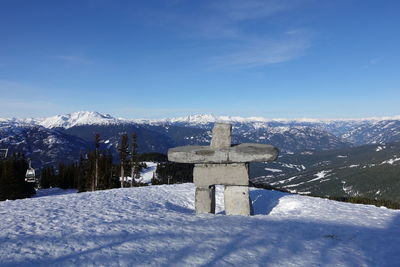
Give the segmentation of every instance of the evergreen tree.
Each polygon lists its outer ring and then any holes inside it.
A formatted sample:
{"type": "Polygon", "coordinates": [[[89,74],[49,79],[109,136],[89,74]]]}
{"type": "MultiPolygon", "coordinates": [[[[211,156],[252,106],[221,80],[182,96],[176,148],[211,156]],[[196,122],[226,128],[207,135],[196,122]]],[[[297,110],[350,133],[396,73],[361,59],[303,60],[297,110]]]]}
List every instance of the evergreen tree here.
{"type": "Polygon", "coordinates": [[[83,192],[86,191],[86,186],[85,188],[86,183],[88,170],[87,155],[85,155],[81,153],[79,162],[78,166],[79,170],[78,184],[77,188],[79,192],[83,192]]]}
{"type": "Polygon", "coordinates": [[[86,187],[85,191],[90,191],[94,188],[93,187],[95,176],[95,153],[94,151],[90,151],[87,155],[88,155],[88,159],[86,163],[87,164],[86,169],[87,169],[86,178],[86,187]]]}
{"type": "Polygon", "coordinates": [[[136,180],[140,179],[140,168],[138,160],[138,154],[137,152],[138,148],[137,141],[137,137],[136,133],[132,133],[131,148],[131,188],[134,182],[135,184],[136,182],[136,180]]]}
{"type": "Polygon", "coordinates": [[[24,157],[20,154],[13,154],[12,156],[7,158],[0,161],[0,200],[13,199],[25,198],[35,194],[34,185],[30,183],[25,182],[25,175],[28,168],[28,164],[24,157]]]}
{"type": "Polygon", "coordinates": [[[118,180],[114,177],[115,169],[113,162],[112,154],[111,150],[107,150],[107,154],[105,157],[105,163],[107,167],[106,168],[104,179],[105,179],[106,188],[114,188],[118,187],[118,180]]]}
{"type": "Polygon", "coordinates": [[[154,184],[161,184],[182,183],[193,182],[193,170],[194,164],[179,163],[171,162],[164,162],[157,165],[156,175],[154,184]]]}
{"type": "Polygon", "coordinates": [[[127,166],[128,157],[129,153],[128,146],[128,137],[127,133],[123,133],[122,135],[121,133],[121,142],[119,146],[119,150],[120,162],[120,170],[121,184],[121,188],[125,187],[124,186],[125,180],[125,170],[127,166]]]}
{"type": "Polygon", "coordinates": [[[51,165],[50,167],[43,168],[41,174],[41,181],[40,179],[41,188],[45,189],[56,186],[56,180],[55,182],[56,177],[54,169],[51,165]]]}
{"type": "Polygon", "coordinates": [[[98,190],[97,189],[99,177],[99,155],[100,139],[100,135],[101,134],[97,133],[95,135],[95,168],[94,181],[92,187],[92,191],[98,190]]]}

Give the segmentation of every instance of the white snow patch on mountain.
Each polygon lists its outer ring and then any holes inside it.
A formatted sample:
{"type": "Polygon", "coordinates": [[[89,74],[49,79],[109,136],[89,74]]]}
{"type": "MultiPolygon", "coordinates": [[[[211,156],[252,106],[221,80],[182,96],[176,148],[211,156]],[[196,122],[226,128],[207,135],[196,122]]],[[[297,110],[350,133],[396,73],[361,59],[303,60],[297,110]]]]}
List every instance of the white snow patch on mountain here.
{"type": "Polygon", "coordinates": [[[395,158],[383,161],[381,164],[389,164],[393,165],[394,162],[400,161],[400,158],[395,157],[395,158]]]}
{"type": "Polygon", "coordinates": [[[288,178],[289,179],[282,180],[275,182],[269,183],[272,185],[281,184],[289,182],[297,178],[299,176],[295,176],[288,178]]]}
{"type": "Polygon", "coordinates": [[[294,169],[294,168],[298,171],[304,170],[307,168],[303,165],[299,165],[288,163],[284,163],[280,162],[280,163],[282,166],[283,167],[294,169]]]}
{"type": "Polygon", "coordinates": [[[324,178],[330,175],[331,175],[332,170],[323,170],[313,175],[317,178],[312,179],[308,181],[307,182],[307,183],[310,182],[316,181],[324,178]]]}
{"type": "Polygon", "coordinates": [[[279,169],[269,168],[263,168],[267,171],[274,172],[281,172],[283,171],[279,169]]]}
{"type": "Polygon", "coordinates": [[[361,166],[358,164],[352,164],[354,165],[350,165],[349,168],[355,168],[361,166]]]}
{"type": "MultiPolygon", "coordinates": [[[[7,266],[181,266],[297,266],[397,266],[400,261],[400,211],[379,208],[372,206],[352,204],[258,189],[251,189],[250,195],[254,206],[255,216],[226,216],[222,214],[194,215],[194,184],[182,184],[119,189],[0,202],[0,264],[7,266]]],[[[217,190],[217,210],[223,211],[223,199],[222,190],[217,190]]]]}

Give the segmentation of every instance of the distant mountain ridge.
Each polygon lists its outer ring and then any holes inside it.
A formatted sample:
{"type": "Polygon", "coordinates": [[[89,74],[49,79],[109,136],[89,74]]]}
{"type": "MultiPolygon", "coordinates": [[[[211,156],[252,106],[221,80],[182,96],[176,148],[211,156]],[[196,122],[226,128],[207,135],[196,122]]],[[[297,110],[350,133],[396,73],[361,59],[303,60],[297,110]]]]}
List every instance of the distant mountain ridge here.
{"type": "Polygon", "coordinates": [[[180,123],[197,125],[195,124],[206,124],[218,122],[235,123],[268,123],[272,124],[276,123],[287,124],[324,124],[328,125],[335,124],[347,124],[351,123],[355,124],[359,124],[367,122],[372,123],[382,121],[400,121],[400,115],[389,117],[376,117],[353,119],[315,119],[311,118],[289,119],[279,118],[281,119],[270,119],[262,117],[251,117],[227,116],[218,116],[211,114],[205,114],[191,115],[183,117],[156,119],[136,119],[116,118],[108,114],[104,114],[94,111],[80,111],[71,113],[42,118],[34,118],[20,119],[16,118],[10,119],[0,119],[0,121],[12,121],[31,124],[37,124],[47,128],[69,128],[80,125],[100,125],[123,124],[133,123],[150,124],[171,124],[180,123]]]}
{"type": "Polygon", "coordinates": [[[120,134],[124,132],[130,133],[134,132],[138,134],[139,152],[160,152],[165,153],[171,147],[183,145],[208,145],[211,139],[211,130],[215,122],[228,122],[233,124],[233,143],[251,142],[272,144],[278,147],[282,153],[300,153],[306,151],[320,151],[346,148],[368,144],[377,144],[400,141],[400,116],[380,119],[376,118],[349,120],[327,120],[305,119],[294,120],[280,119],[269,119],[258,117],[245,118],[241,117],[219,116],[207,114],[157,120],[116,118],[108,114],[103,114],[92,111],[81,111],[63,115],[59,115],[46,118],[14,119],[0,119],[0,148],[7,147],[12,151],[21,152],[37,159],[39,165],[74,159],[79,152],[93,147],[94,134],[99,132],[104,142],[102,146],[112,150],[116,156],[120,134]],[[40,140],[36,140],[40,136],[52,136],[59,146],[56,150],[54,145],[43,143],[39,146],[40,140]],[[48,153],[45,160],[42,154],[33,153],[39,149],[48,153]],[[33,134],[35,130],[40,131],[41,135],[33,134]]]}

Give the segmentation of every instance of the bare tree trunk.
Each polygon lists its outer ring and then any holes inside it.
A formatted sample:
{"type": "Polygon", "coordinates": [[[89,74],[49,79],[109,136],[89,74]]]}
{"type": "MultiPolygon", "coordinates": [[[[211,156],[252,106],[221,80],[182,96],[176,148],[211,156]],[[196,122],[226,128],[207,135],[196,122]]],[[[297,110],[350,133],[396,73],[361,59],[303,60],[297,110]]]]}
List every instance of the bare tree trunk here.
{"type": "Polygon", "coordinates": [[[132,166],[131,169],[131,179],[130,186],[132,187],[133,186],[134,178],[135,178],[134,175],[134,166],[132,166]]]}
{"type": "Polygon", "coordinates": [[[122,163],[121,165],[121,188],[125,187],[124,186],[125,177],[124,176],[124,168],[122,163]]]}
{"type": "Polygon", "coordinates": [[[95,135],[95,175],[92,187],[92,191],[93,191],[97,190],[98,184],[98,163],[99,155],[100,139],[100,135],[101,134],[97,133],[95,135]]]}
{"type": "Polygon", "coordinates": [[[97,190],[98,180],[98,152],[96,148],[95,157],[95,176],[92,188],[92,192],[93,191],[97,190]]]}

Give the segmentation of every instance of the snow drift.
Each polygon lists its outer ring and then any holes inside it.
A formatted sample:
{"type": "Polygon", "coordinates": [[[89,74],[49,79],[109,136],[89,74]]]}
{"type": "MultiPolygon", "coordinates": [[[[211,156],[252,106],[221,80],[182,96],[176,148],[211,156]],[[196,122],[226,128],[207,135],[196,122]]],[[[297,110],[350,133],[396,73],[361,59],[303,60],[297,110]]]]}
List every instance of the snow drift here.
{"type": "Polygon", "coordinates": [[[241,266],[255,265],[272,266],[396,266],[400,261],[400,212],[372,206],[352,204],[258,189],[251,189],[251,197],[256,215],[249,217],[223,215],[223,195],[220,186],[217,191],[217,214],[194,215],[194,184],[181,184],[119,189],[89,193],[59,195],[0,202],[0,266],[69,266],[73,265],[108,266],[160,265],[189,266],[205,265],[212,266],[236,265],[241,266]]]}

